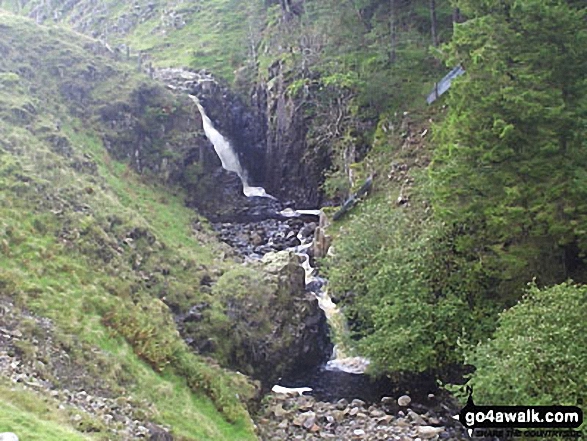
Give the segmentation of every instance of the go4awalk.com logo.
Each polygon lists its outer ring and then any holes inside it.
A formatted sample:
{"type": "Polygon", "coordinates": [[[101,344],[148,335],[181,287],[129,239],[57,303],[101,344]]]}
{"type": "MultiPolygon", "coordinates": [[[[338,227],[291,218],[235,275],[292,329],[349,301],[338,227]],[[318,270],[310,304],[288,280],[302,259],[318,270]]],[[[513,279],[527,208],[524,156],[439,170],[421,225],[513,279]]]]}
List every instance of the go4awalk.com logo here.
{"type": "Polygon", "coordinates": [[[565,438],[578,438],[582,435],[579,431],[571,430],[580,427],[583,422],[583,412],[578,406],[476,406],[473,401],[471,388],[467,388],[469,395],[466,406],[461,410],[458,416],[459,421],[467,428],[470,436],[483,437],[513,437],[520,436],[546,439],[558,437],[565,438]]]}

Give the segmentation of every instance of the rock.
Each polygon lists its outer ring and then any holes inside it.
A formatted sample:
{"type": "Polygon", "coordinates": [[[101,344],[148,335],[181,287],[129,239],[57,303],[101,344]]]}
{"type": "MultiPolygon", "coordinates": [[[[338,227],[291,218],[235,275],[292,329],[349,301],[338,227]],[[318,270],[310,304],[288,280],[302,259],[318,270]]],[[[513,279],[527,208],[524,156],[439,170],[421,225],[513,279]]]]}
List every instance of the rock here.
{"type": "Polygon", "coordinates": [[[309,431],[314,433],[319,431],[321,427],[316,424],[314,424],[309,430],[309,431]]]}
{"type": "Polygon", "coordinates": [[[385,412],[381,410],[377,409],[374,409],[369,412],[369,414],[370,416],[376,418],[381,417],[385,415],[385,412]]]}
{"type": "Polygon", "coordinates": [[[418,431],[418,435],[424,439],[429,439],[433,438],[438,435],[445,430],[444,429],[443,427],[422,426],[418,426],[417,431],[418,431]]]}
{"type": "Polygon", "coordinates": [[[302,426],[306,429],[311,429],[314,425],[316,421],[316,416],[315,412],[310,411],[302,413],[299,417],[302,422],[302,426]]]}
{"type": "Polygon", "coordinates": [[[411,399],[408,395],[404,395],[400,397],[399,397],[397,401],[398,405],[403,407],[407,406],[411,403],[411,399]]]}
{"type": "Polygon", "coordinates": [[[260,245],[264,242],[262,237],[261,236],[261,235],[256,232],[252,234],[250,238],[251,243],[255,246],[259,246],[260,245]]]}
{"type": "Polygon", "coordinates": [[[379,424],[383,424],[387,425],[388,424],[394,420],[394,417],[391,415],[386,415],[381,417],[376,420],[379,424]]]}
{"type": "Polygon", "coordinates": [[[345,413],[341,410],[333,410],[331,413],[335,420],[339,423],[343,421],[345,417],[345,413]]]}
{"type": "Polygon", "coordinates": [[[0,433],[0,441],[19,441],[19,439],[17,435],[11,432],[3,432],[5,433],[0,433]]]}
{"type": "Polygon", "coordinates": [[[415,411],[410,410],[408,413],[408,416],[415,424],[424,426],[425,425],[427,424],[425,420],[421,416],[414,412],[415,411]]]}
{"type": "Polygon", "coordinates": [[[349,411],[349,415],[351,416],[355,416],[359,413],[360,409],[358,407],[354,407],[349,411]]]}
{"type": "Polygon", "coordinates": [[[335,406],[336,406],[336,408],[340,410],[344,410],[348,405],[348,401],[347,400],[343,398],[343,399],[338,400],[335,406]]]}
{"type": "Polygon", "coordinates": [[[354,407],[364,407],[366,403],[363,401],[359,399],[353,399],[350,405],[354,407]]]}
{"type": "Polygon", "coordinates": [[[159,427],[155,425],[150,425],[148,431],[150,435],[148,439],[150,440],[148,441],[173,441],[174,439],[172,435],[160,427],[159,427]]]}
{"type": "Polygon", "coordinates": [[[362,429],[357,429],[353,430],[353,435],[358,437],[362,437],[365,436],[366,432],[362,429]]]}
{"type": "Polygon", "coordinates": [[[288,412],[283,409],[283,405],[281,403],[274,407],[273,412],[274,415],[279,418],[283,416],[288,412]]]}

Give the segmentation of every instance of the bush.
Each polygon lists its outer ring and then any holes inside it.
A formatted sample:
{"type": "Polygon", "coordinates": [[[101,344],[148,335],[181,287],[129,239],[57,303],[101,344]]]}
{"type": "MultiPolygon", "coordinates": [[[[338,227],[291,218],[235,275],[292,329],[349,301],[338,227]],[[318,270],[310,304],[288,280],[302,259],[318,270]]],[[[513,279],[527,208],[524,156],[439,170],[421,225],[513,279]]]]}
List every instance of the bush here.
{"type": "Polygon", "coordinates": [[[343,233],[336,243],[335,256],[328,264],[328,274],[332,292],[344,299],[345,312],[351,321],[351,329],[358,342],[359,351],[370,358],[376,371],[405,372],[441,371],[453,364],[462,362],[464,355],[459,345],[469,342],[475,342],[491,328],[491,314],[486,306],[471,294],[479,291],[470,269],[459,261],[461,257],[451,248],[450,235],[444,227],[425,217],[419,210],[409,211],[394,207],[393,201],[370,201],[358,216],[352,216],[348,224],[343,227],[343,233]]]}
{"type": "Polygon", "coordinates": [[[541,289],[532,283],[522,300],[516,305],[501,314],[497,330],[492,338],[477,347],[467,360],[477,368],[469,383],[473,387],[475,399],[478,404],[531,405],[575,405],[582,400],[587,402],[587,286],[574,285],[569,282],[541,289]]]}

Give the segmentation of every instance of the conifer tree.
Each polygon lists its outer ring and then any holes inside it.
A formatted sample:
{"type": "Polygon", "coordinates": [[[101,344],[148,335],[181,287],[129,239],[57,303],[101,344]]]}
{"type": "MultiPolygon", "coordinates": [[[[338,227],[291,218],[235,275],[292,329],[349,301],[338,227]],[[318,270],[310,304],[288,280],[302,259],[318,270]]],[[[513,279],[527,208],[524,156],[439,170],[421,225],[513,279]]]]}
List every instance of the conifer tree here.
{"type": "Polygon", "coordinates": [[[586,9],[584,3],[560,0],[459,0],[455,5],[468,20],[455,26],[453,39],[449,46],[449,65],[462,64],[467,73],[454,83],[448,100],[449,112],[437,133],[438,146],[431,171],[437,212],[455,227],[458,234],[457,246],[461,251],[474,252],[479,262],[497,262],[501,280],[518,278],[519,283],[537,275],[542,283],[553,283],[570,276],[581,277],[572,272],[587,249],[587,145],[585,135],[587,124],[587,44],[586,9]]]}

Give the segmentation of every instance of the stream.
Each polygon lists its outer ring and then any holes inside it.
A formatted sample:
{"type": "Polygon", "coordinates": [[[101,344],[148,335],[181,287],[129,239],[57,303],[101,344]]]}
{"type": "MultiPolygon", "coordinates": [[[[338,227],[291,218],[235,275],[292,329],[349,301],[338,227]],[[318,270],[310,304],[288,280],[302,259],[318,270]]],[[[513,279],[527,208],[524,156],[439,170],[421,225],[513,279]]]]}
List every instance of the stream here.
{"type": "Polygon", "coordinates": [[[247,211],[238,213],[234,221],[212,223],[219,237],[246,260],[260,260],[265,254],[284,250],[296,253],[304,270],[306,291],[315,296],[326,317],[334,345],[331,353],[325,354],[326,362],[302,372],[296,372],[280,379],[273,388],[274,396],[265,407],[266,415],[261,418],[262,439],[416,439],[461,439],[462,431],[450,416],[456,412],[454,404],[447,405],[433,377],[424,375],[393,381],[386,377],[374,378],[366,374],[370,360],[356,354],[342,343],[348,331],[344,315],[328,294],[328,281],[319,275],[314,259],[315,235],[323,215],[319,208],[311,210],[297,210],[290,204],[284,204],[266,192],[264,188],[249,186],[247,176],[228,140],[217,131],[197,97],[190,95],[202,116],[205,134],[211,142],[224,168],[237,174],[241,180],[243,193],[249,200],[247,211]]]}

